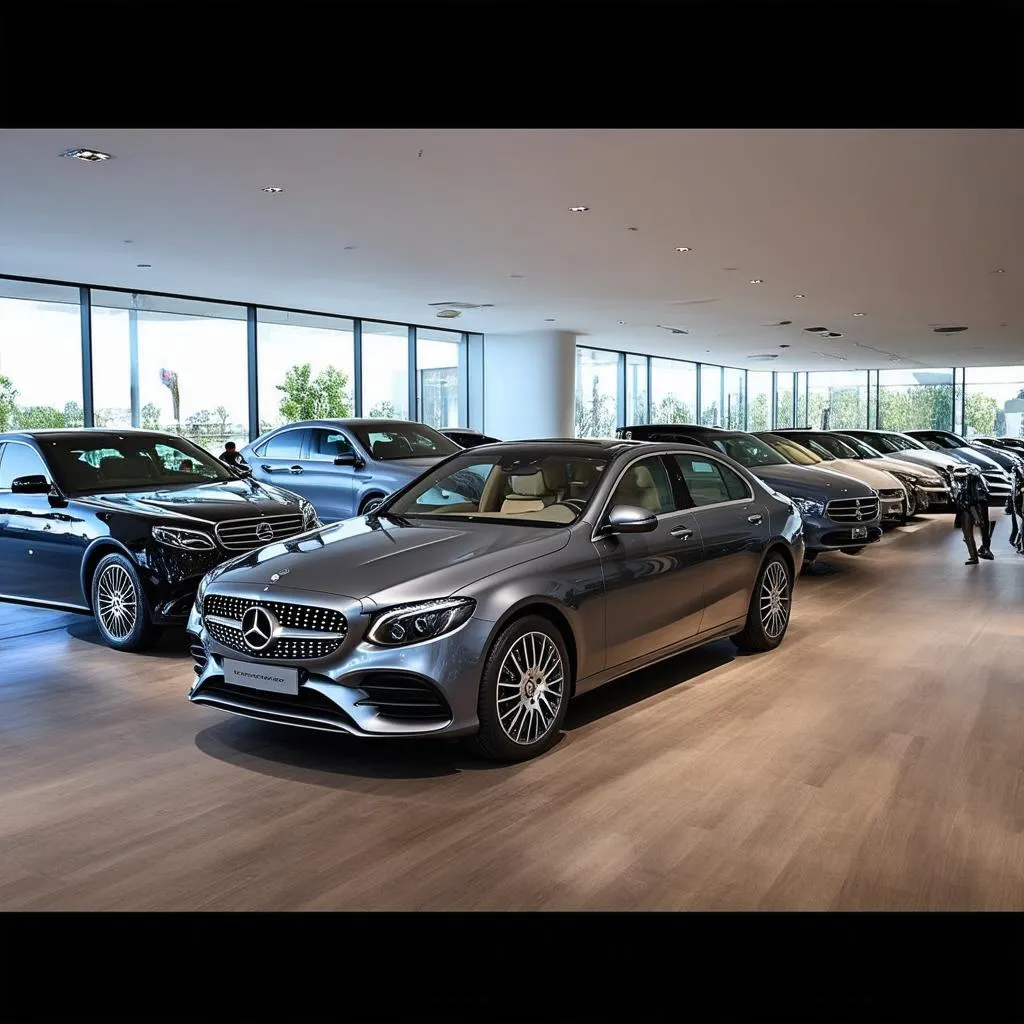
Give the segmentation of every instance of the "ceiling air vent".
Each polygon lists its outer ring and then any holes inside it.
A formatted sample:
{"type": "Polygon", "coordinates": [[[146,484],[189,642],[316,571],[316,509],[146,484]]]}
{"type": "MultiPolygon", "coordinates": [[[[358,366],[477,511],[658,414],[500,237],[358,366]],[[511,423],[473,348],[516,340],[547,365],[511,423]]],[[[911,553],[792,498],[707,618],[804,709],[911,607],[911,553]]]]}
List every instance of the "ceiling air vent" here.
{"type": "Polygon", "coordinates": [[[965,331],[969,328],[965,326],[941,326],[933,328],[934,333],[957,333],[965,331]]]}
{"type": "Polygon", "coordinates": [[[492,308],[494,305],[490,303],[480,304],[450,301],[438,302],[427,304],[433,308],[453,309],[463,311],[484,308],[492,308]]]}
{"type": "Polygon", "coordinates": [[[688,335],[688,330],[678,328],[659,324],[658,323],[657,327],[668,331],[676,335],[688,335]]]}
{"type": "Polygon", "coordinates": [[[828,328],[824,327],[809,327],[804,329],[807,332],[817,334],[822,334],[828,332],[828,328]]]}
{"type": "Polygon", "coordinates": [[[750,361],[770,361],[778,358],[778,354],[772,353],[766,354],[756,354],[746,357],[750,361]]]}

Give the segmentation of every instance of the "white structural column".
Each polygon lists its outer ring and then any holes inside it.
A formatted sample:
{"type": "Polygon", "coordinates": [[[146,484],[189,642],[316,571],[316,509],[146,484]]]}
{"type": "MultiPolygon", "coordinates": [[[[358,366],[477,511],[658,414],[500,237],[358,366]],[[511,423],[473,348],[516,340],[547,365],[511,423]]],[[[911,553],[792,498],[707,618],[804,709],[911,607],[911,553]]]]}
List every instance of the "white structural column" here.
{"type": "Polygon", "coordinates": [[[484,337],[483,354],[483,431],[506,440],[536,437],[572,437],[574,432],[576,337],[573,333],[547,331],[521,334],[489,334],[484,337]]]}

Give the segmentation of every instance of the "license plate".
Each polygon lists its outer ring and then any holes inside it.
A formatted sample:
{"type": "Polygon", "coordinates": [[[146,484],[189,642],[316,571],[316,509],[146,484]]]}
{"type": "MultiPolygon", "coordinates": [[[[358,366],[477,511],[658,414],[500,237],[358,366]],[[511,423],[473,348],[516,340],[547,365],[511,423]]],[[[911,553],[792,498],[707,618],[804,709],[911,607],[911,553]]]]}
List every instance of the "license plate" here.
{"type": "Polygon", "coordinates": [[[268,692],[292,695],[297,695],[299,691],[299,681],[297,668],[248,663],[224,659],[224,673],[225,681],[230,684],[268,692]]]}
{"type": "Polygon", "coordinates": [[[862,526],[852,527],[852,539],[862,539],[867,537],[867,527],[862,526]]]}

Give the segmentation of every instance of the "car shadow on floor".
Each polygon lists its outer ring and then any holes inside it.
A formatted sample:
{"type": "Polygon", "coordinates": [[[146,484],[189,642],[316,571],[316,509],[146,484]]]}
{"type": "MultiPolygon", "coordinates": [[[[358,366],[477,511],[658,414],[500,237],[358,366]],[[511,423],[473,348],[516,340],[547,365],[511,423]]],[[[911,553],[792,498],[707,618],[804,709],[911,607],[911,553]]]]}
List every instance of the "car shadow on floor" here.
{"type": "MultiPolygon", "coordinates": [[[[123,657],[135,657],[144,656],[164,658],[181,658],[187,656],[189,645],[183,628],[167,628],[163,633],[155,646],[138,654],[125,653],[123,657]]],[[[73,622],[66,627],[67,634],[75,639],[101,648],[110,649],[92,619],[83,617],[81,621],[73,622]]]]}
{"type": "MultiPolygon", "coordinates": [[[[232,765],[278,778],[343,788],[353,779],[404,780],[435,779],[467,773],[494,773],[497,779],[522,769],[525,765],[490,762],[475,756],[456,740],[365,739],[256,721],[234,716],[197,733],[194,744],[202,753],[232,765]]],[[[672,689],[700,685],[710,671],[732,661],[738,654],[730,642],[722,641],[636,672],[577,698],[570,704],[561,737],[545,756],[550,756],[573,732],[672,689]]]]}

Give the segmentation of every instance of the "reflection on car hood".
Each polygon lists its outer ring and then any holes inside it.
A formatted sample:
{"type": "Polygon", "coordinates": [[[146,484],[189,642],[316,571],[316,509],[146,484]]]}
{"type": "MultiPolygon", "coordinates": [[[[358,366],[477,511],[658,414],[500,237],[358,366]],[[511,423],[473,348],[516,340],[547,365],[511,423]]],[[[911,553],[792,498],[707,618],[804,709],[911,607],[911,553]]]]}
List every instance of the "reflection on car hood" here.
{"type": "Polygon", "coordinates": [[[838,458],[828,462],[817,468],[853,477],[875,489],[890,489],[900,487],[899,481],[888,473],[880,466],[874,466],[867,462],[853,459],[838,458]]]}
{"type": "Polygon", "coordinates": [[[247,480],[235,480],[227,482],[165,488],[150,491],[138,490],[90,495],[79,500],[115,511],[162,518],[177,517],[214,522],[270,515],[294,514],[298,512],[298,497],[280,488],[247,480]]]}
{"type": "Polygon", "coordinates": [[[357,517],[257,550],[229,563],[217,577],[219,583],[265,587],[273,574],[281,575],[280,585],[289,589],[324,593],[385,604],[445,597],[482,578],[560,549],[569,541],[568,529],[529,527],[499,523],[442,522],[437,520],[404,520],[402,524],[389,518],[357,517]]]}
{"type": "Polygon", "coordinates": [[[752,473],[772,488],[787,496],[808,497],[824,500],[846,497],[870,497],[874,491],[868,485],[838,472],[828,471],[817,468],[792,465],[769,465],[749,468],[752,473]]]}
{"type": "Polygon", "coordinates": [[[901,460],[926,465],[938,469],[946,469],[957,464],[961,461],[951,457],[952,453],[942,452],[942,453],[921,449],[907,449],[893,454],[892,457],[901,460]]]}

